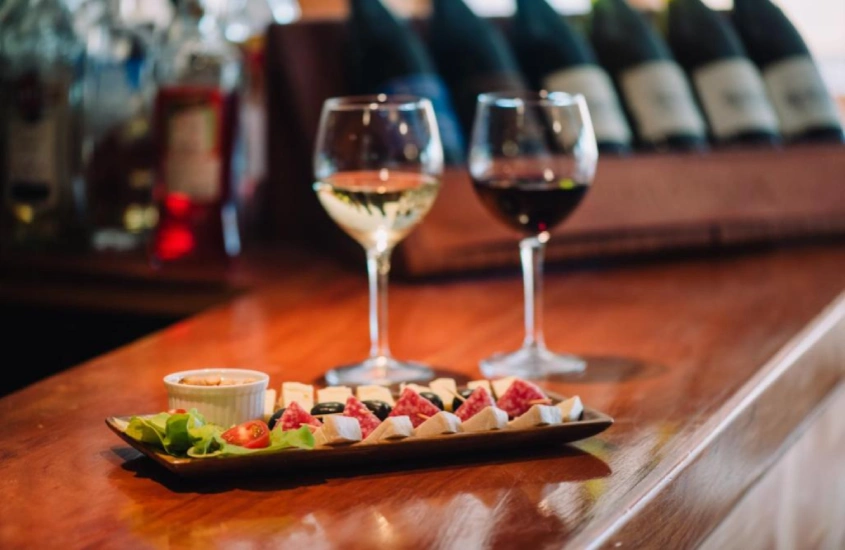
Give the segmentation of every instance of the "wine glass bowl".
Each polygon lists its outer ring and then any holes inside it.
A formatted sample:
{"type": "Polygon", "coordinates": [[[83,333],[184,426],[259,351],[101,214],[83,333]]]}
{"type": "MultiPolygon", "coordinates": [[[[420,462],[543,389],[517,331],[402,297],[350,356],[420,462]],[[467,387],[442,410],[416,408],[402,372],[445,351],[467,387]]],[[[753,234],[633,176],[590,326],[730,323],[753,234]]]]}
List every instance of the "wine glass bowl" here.
{"type": "Polygon", "coordinates": [[[481,361],[480,368],[486,377],[514,376],[537,378],[550,374],[584,370],[584,361],[572,355],[553,352],[546,348],[542,327],[542,273],[544,249],[552,230],[564,222],[583,200],[594,178],[598,156],[597,144],[584,97],[560,92],[528,91],[480,94],[471,139],[469,169],[474,188],[482,204],[501,222],[523,235],[520,246],[525,296],[525,337],[522,347],[514,352],[498,353],[481,361]]]}
{"type": "Polygon", "coordinates": [[[313,187],[320,203],[330,217],[366,250],[370,295],[370,325],[371,347],[369,357],[361,362],[331,369],[324,375],[329,384],[390,384],[431,379],[435,373],[423,363],[396,360],[390,352],[387,336],[387,284],[392,250],[428,213],[438,194],[443,167],[443,150],[433,109],[429,100],[413,96],[379,94],[375,96],[354,96],[327,99],[323,106],[314,157],[315,182],[313,187]]]}

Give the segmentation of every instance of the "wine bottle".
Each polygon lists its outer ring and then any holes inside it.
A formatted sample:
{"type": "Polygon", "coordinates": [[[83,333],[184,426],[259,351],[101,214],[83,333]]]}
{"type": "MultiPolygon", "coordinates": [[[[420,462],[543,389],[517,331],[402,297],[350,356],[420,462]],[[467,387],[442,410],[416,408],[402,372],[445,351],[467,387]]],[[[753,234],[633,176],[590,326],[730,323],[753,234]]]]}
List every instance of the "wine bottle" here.
{"type": "Polygon", "coordinates": [[[845,141],[842,122],[835,104],[823,81],[817,65],[802,37],[784,13],[769,0],[735,0],[731,18],[750,57],[760,69],[771,101],[779,118],[781,132],[788,141],[825,141],[840,142],[845,141]]]}
{"type": "Polygon", "coordinates": [[[729,19],[706,6],[699,0],[670,0],[667,11],[667,40],[678,62],[687,72],[693,84],[696,95],[705,114],[713,141],[720,144],[739,143],[775,144],[780,141],[777,117],[769,101],[758,69],[748,58],[744,48],[729,19]]]}
{"type": "Polygon", "coordinates": [[[157,64],[159,71],[154,117],[154,129],[156,136],[157,171],[154,194],[159,208],[159,220],[151,242],[150,261],[157,268],[172,263],[200,265],[224,264],[241,252],[241,243],[235,196],[242,160],[238,157],[240,136],[238,119],[240,90],[243,76],[243,61],[239,50],[224,39],[219,23],[219,5],[197,0],[178,0],[178,12],[169,29],[157,64]]]}
{"type": "Polygon", "coordinates": [[[582,94],[586,99],[600,152],[624,153],[630,151],[632,134],[611,79],[597,61],[591,46],[584,36],[578,31],[545,0],[517,0],[517,11],[510,28],[510,37],[519,62],[531,85],[538,89],[582,94]]]}
{"type": "Polygon", "coordinates": [[[687,78],[675,60],[667,44],[645,16],[632,8],[623,0],[593,0],[590,35],[592,44],[601,63],[615,80],[638,143],[642,148],[695,150],[706,149],[708,145],[706,124],[696,104],[687,78]]]}
{"type": "Polygon", "coordinates": [[[378,0],[351,0],[351,10],[349,22],[349,58],[350,78],[355,93],[366,94],[380,93],[391,94],[408,94],[429,98],[434,108],[443,144],[445,161],[450,164],[459,164],[465,160],[465,139],[456,115],[448,89],[439,76],[425,44],[410,26],[399,20],[378,0]]]}
{"type": "Polygon", "coordinates": [[[64,3],[57,0],[31,0],[19,3],[4,21],[0,39],[0,189],[2,193],[1,233],[4,246],[27,248],[66,249],[69,245],[76,249],[84,246],[85,191],[81,173],[81,141],[79,137],[81,114],[80,94],[84,59],[84,45],[73,30],[71,16],[64,3]]]}
{"type": "Polygon", "coordinates": [[[475,112],[478,94],[486,92],[499,91],[527,90],[528,86],[522,74],[514,53],[502,32],[489,21],[476,15],[462,0],[433,0],[433,9],[428,26],[428,43],[439,72],[444,79],[452,94],[464,135],[470,134],[475,112]]]}

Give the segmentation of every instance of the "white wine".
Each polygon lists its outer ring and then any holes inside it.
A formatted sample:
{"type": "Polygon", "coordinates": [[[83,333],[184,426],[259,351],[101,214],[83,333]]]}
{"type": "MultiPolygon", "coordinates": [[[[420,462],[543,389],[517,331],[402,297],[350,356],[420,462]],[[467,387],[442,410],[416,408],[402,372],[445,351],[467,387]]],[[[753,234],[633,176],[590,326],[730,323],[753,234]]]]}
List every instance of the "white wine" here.
{"type": "Polygon", "coordinates": [[[348,172],[336,174],[315,184],[314,188],[323,207],[335,222],[366,249],[390,249],[403,239],[428,212],[436,199],[440,184],[439,179],[421,174],[401,173],[382,170],[348,172]]]}

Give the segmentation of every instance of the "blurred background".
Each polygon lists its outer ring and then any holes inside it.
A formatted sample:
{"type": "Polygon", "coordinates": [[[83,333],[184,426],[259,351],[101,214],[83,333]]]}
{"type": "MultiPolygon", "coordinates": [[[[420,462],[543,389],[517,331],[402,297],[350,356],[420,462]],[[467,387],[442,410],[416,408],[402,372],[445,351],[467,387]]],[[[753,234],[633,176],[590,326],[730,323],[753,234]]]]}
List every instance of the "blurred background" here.
{"type": "MultiPolygon", "coordinates": [[[[0,0],[0,185],[3,201],[0,231],[0,301],[13,359],[32,365],[27,382],[95,356],[240,294],[277,267],[272,245],[287,244],[340,256],[347,240],[324,215],[310,192],[311,152],[320,104],[328,95],[413,88],[419,81],[396,81],[420,70],[451,94],[458,120],[444,136],[456,146],[454,171],[461,172],[462,94],[473,87],[461,78],[503,76],[532,85],[539,79],[518,46],[539,37],[512,24],[516,0],[464,0],[486,27],[465,14],[430,22],[432,3],[424,0],[385,0],[381,3],[352,0],[0,0]],[[416,32],[390,36],[391,13],[416,32]],[[445,44],[449,25],[471,39],[467,44],[445,44]],[[471,69],[450,69],[438,51],[458,61],[472,59],[471,69]],[[470,76],[472,67],[491,73],[470,76]],[[360,25],[347,34],[350,20],[360,25]]],[[[549,41],[548,52],[557,47],[562,71],[570,53],[609,75],[623,108],[621,138],[604,148],[599,173],[609,183],[626,177],[643,184],[643,204],[610,205],[613,197],[597,198],[570,226],[550,260],[708,244],[742,225],[742,238],[773,239],[794,234],[842,233],[842,212],[832,219],[806,214],[778,225],[778,210],[769,204],[764,224],[748,225],[741,208],[731,214],[741,224],[728,228],[698,212],[678,210],[670,220],[660,202],[681,204],[668,188],[690,172],[720,178],[736,166],[737,184],[758,179],[789,204],[788,179],[818,178],[825,189],[816,202],[832,204],[841,198],[834,185],[843,181],[841,120],[845,117],[845,1],[834,0],[745,0],[747,6],[758,5],[771,47],[754,45],[754,32],[742,36],[750,58],[742,61],[773,83],[777,63],[799,60],[802,74],[818,75],[822,88],[784,96],[795,104],[810,99],[835,106],[810,121],[781,116],[779,132],[759,128],[737,139],[720,136],[710,112],[701,111],[710,128],[699,135],[663,136],[655,140],[641,134],[620,75],[637,65],[623,50],[605,52],[593,21],[597,10],[589,0],[548,0],[582,38],[549,41]],[[787,164],[773,175],[763,169],[778,160],[787,164]],[[770,51],[782,51],[782,59],[765,58],[770,51]],[[770,10],[779,6],[787,20],[770,10]]],[[[412,239],[397,260],[397,269],[408,277],[500,268],[512,262],[513,239],[476,214],[474,204],[433,213],[420,229],[438,246],[417,249],[412,239]],[[469,242],[479,254],[454,253],[469,242]],[[447,264],[459,255],[466,264],[447,264]]],[[[628,5],[648,21],[638,47],[659,59],[681,62],[691,88],[704,61],[682,50],[683,40],[675,40],[667,2],[598,0],[595,5],[612,12],[628,5]]],[[[737,21],[731,0],[702,0],[727,20],[737,21]]],[[[753,210],[756,191],[749,188],[731,198],[753,210]]],[[[449,116],[446,101],[438,113],[442,127],[449,116]]],[[[726,52],[737,44],[725,38],[726,52]]]]}

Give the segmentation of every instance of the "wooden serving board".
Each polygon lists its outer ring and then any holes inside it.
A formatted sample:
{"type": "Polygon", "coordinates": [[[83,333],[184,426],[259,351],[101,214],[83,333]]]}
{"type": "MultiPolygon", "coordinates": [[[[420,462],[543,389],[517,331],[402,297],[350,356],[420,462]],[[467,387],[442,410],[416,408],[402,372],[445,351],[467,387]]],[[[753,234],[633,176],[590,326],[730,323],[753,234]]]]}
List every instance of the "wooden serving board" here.
{"type": "MultiPolygon", "coordinates": [[[[131,417],[110,417],[105,420],[107,426],[124,441],[168,470],[180,476],[192,478],[208,476],[251,476],[257,474],[283,474],[305,469],[342,469],[361,464],[390,464],[394,469],[402,460],[411,459],[417,460],[445,456],[480,456],[484,453],[560,445],[591,437],[609,428],[614,420],[605,413],[585,407],[580,420],[554,425],[524,429],[507,429],[482,432],[460,433],[424,438],[411,437],[395,441],[364,445],[360,444],[318,448],[310,450],[290,449],[236,456],[197,458],[183,458],[171,456],[126,435],[120,425],[131,417]]],[[[560,401],[561,397],[547,393],[554,402],[560,401]]]]}

